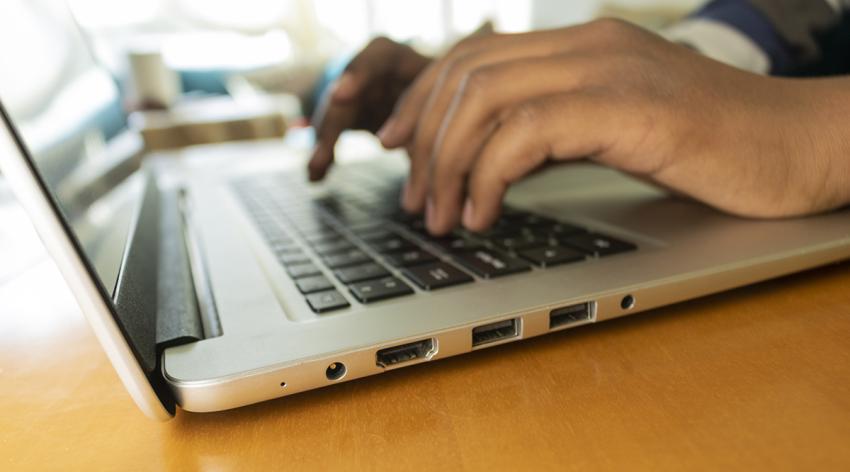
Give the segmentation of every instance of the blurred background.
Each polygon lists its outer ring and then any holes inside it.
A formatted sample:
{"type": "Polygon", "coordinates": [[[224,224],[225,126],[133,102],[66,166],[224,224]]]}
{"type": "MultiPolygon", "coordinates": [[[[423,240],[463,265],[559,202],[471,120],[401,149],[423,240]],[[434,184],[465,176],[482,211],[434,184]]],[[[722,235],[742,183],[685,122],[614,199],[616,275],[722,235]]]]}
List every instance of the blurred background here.
{"type": "MultiPolygon", "coordinates": [[[[409,43],[425,53],[436,53],[488,21],[499,31],[512,32],[574,24],[602,15],[624,17],[648,27],[662,26],[696,7],[701,1],[695,0],[362,0],[66,0],[77,22],[83,29],[88,42],[97,59],[116,79],[125,104],[143,109],[145,97],[134,96],[132,67],[145,59],[138,56],[155,54],[177,78],[176,92],[160,91],[169,106],[176,98],[174,94],[232,94],[248,85],[267,93],[292,95],[299,100],[290,102],[284,111],[293,118],[310,109],[323,81],[376,34],[409,43]]],[[[0,29],[17,40],[0,43],[2,89],[10,91],[3,98],[7,106],[24,113],[35,110],[52,85],[86,53],[55,46],[57,37],[74,27],[54,14],[56,0],[4,0],[4,14],[0,19],[0,29]]]]}

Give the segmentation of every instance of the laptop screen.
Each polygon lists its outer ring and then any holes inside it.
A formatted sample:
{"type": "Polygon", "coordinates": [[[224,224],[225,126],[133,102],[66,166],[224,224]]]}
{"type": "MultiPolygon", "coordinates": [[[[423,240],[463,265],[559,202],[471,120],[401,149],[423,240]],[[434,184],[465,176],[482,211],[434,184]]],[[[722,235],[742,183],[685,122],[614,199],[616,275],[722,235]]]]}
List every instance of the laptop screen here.
{"type": "MultiPolygon", "coordinates": [[[[96,64],[66,4],[61,0],[4,0],[3,13],[0,17],[0,89],[0,99],[36,166],[94,266],[105,288],[113,291],[121,260],[95,253],[98,248],[104,248],[102,229],[93,224],[91,218],[92,202],[80,195],[90,195],[91,175],[106,164],[107,158],[116,141],[126,138],[125,129],[126,119],[117,85],[110,74],[96,64]]],[[[101,221],[102,226],[113,225],[112,221],[101,221]]]]}

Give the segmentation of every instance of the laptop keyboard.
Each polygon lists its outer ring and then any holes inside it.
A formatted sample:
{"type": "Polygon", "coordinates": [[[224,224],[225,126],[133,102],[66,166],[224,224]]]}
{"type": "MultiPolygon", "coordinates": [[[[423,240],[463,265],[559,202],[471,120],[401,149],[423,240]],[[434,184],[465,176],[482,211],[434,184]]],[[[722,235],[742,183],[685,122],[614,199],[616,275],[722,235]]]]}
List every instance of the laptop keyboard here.
{"type": "Polygon", "coordinates": [[[462,284],[483,283],[488,279],[580,262],[590,258],[606,257],[637,249],[634,244],[569,223],[515,208],[505,207],[498,222],[487,232],[472,233],[459,228],[447,236],[435,237],[428,234],[422,217],[403,213],[397,206],[399,183],[349,171],[332,186],[333,192],[318,198],[311,198],[309,188],[300,175],[284,174],[243,178],[233,182],[234,189],[277,259],[315,313],[325,313],[351,307],[351,300],[338,289],[343,286],[355,302],[367,305],[378,301],[415,295],[411,285],[423,291],[433,291],[462,284]]]}

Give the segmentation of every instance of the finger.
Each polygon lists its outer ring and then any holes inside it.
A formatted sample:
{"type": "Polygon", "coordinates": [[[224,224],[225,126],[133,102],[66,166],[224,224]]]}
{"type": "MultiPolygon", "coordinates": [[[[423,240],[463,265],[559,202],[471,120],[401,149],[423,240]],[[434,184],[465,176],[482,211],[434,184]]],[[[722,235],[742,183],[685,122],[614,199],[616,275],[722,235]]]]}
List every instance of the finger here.
{"type": "Polygon", "coordinates": [[[402,146],[412,138],[420,115],[435,85],[448,68],[463,58],[485,52],[489,53],[479,57],[480,61],[473,61],[467,64],[472,68],[488,63],[519,58],[525,56],[535,56],[557,54],[580,49],[588,51],[598,48],[607,43],[605,33],[609,28],[604,24],[615,23],[611,20],[599,20],[570,27],[517,34],[474,34],[461,41],[442,58],[434,62],[417,78],[404,100],[400,101],[390,120],[391,125],[381,130],[382,141],[385,146],[391,148],[402,146]]]}
{"type": "Polygon", "coordinates": [[[313,120],[316,136],[316,145],[308,165],[308,172],[310,181],[317,181],[323,179],[334,160],[334,150],[336,142],[343,131],[354,126],[357,115],[358,103],[342,104],[334,104],[330,98],[326,96],[318,108],[313,120]]]}
{"type": "Polygon", "coordinates": [[[381,134],[385,146],[391,147],[399,142],[411,141],[409,184],[404,195],[403,204],[408,211],[415,212],[420,211],[424,204],[427,187],[428,161],[431,155],[432,145],[451,100],[450,92],[454,92],[467,71],[486,64],[495,63],[521,57],[534,51],[514,41],[499,45],[505,37],[501,37],[499,41],[490,41],[491,48],[485,49],[478,53],[472,53],[457,59],[433,65],[432,78],[424,76],[422,84],[417,82],[397,111],[389,118],[394,130],[400,134],[394,140],[388,139],[386,133],[381,134]]]}
{"type": "Polygon", "coordinates": [[[398,50],[404,47],[387,38],[379,37],[370,41],[368,45],[349,62],[343,72],[333,86],[331,97],[331,101],[341,103],[357,99],[368,84],[372,83],[375,79],[388,73],[396,64],[398,50]]]}
{"type": "Polygon", "coordinates": [[[525,102],[504,118],[498,130],[494,132],[482,150],[469,177],[467,201],[463,213],[463,225],[472,231],[484,231],[497,219],[501,209],[501,203],[509,186],[538,167],[550,158],[564,160],[603,155],[610,150],[617,131],[622,125],[622,113],[616,113],[616,103],[605,98],[605,92],[584,91],[566,93],[525,102]]]}
{"type": "Polygon", "coordinates": [[[483,48],[483,38],[498,37],[492,34],[492,24],[484,24],[481,28],[457,43],[443,58],[431,62],[416,78],[410,88],[399,100],[391,117],[378,133],[383,145],[388,148],[395,148],[405,145],[415,126],[416,111],[420,110],[427,99],[429,94],[441,71],[441,64],[453,58],[483,48]]]}
{"type": "Polygon", "coordinates": [[[460,42],[442,58],[432,63],[414,83],[409,91],[394,111],[391,122],[392,126],[385,127],[382,131],[383,144],[388,147],[400,146],[412,139],[420,115],[434,89],[452,69],[456,69],[465,61],[471,68],[478,64],[493,62],[532,53],[528,46],[540,45],[544,37],[554,36],[551,32],[534,32],[536,33],[501,35],[485,35],[469,37],[460,42]]]}
{"type": "Polygon", "coordinates": [[[594,57],[569,55],[541,58],[528,58],[488,66],[475,70],[466,78],[456,94],[434,145],[434,151],[431,159],[428,186],[435,227],[456,226],[460,219],[459,202],[462,197],[463,184],[482,146],[494,127],[499,112],[534,98],[574,90],[593,80],[605,63],[594,57]]]}
{"type": "Polygon", "coordinates": [[[604,41],[581,26],[562,30],[555,30],[523,35],[508,35],[499,37],[499,41],[489,38],[480,39],[478,43],[484,48],[480,52],[468,54],[447,65],[443,62],[443,70],[431,89],[426,102],[416,110],[405,110],[406,116],[396,114],[391,118],[396,126],[400,126],[405,122],[413,121],[414,128],[411,160],[409,192],[405,194],[404,205],[408,211],[417,211],[422,208],[427,192],[428,162],[432,156],[434,142],[444,122],[444,119],[459,86],[472,70],[491,64],[522,59],[530,59],[550,56],[554,54],[566,54],[574,50],[581,50],[582,54],[591,55],[599,48],[604,47],[604,41]]]}

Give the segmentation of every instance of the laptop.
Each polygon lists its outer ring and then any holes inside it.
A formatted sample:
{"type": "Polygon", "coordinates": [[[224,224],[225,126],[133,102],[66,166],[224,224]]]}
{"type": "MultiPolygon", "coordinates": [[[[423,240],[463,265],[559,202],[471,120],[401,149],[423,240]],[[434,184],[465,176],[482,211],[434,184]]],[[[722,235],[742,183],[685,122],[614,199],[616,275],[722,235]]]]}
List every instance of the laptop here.
{"type": "MultiPolygon", "coordinates": [[[[269,400],[474,351],[600,322],[850,258],[850,212],[844,210],[814,217],[776,221],[751,221],[728,216],[608,169],[586,164],[551,167],[512,188],[498,223],[485,233],[473,234],[460,229],[439,239],[427,234],[421,218],[398,210],[398,191],[406,171],[405,157],[374,151],[375,157],[336,165],[326,184],[307,184],[303,165],[307,153],[280,143],[241,143],[197,148],[179,156],[142,156],[139,168],[125,165],[138,160],[113,158],[139,138],[126,129],[116,85],[90,57],[67,12],[56,7],[40,18],[57,22],[42,39],[65,52],[59,74],[16,88],[1,80],[0,168],[67,282],[108,357],[139,408],[152,419],[168,420],[179,407],[191,412],[213,412],[269,400]],[[107,211],[117,199],[119,211],[107,211]]],[[[37,67],[22,54],[16,70],[23,78],[37,67]]],[[[350,140],[338,149],[344,156],[349,150],[350,140]]]]}

